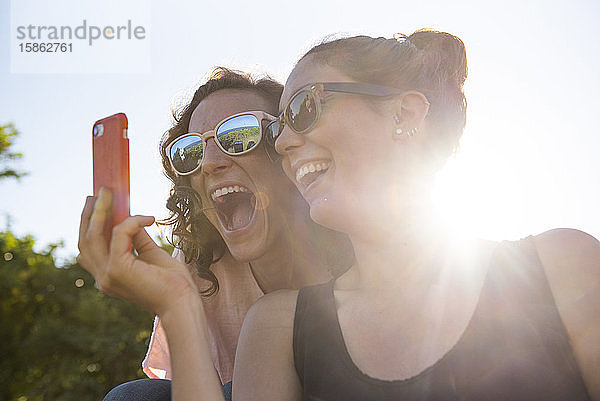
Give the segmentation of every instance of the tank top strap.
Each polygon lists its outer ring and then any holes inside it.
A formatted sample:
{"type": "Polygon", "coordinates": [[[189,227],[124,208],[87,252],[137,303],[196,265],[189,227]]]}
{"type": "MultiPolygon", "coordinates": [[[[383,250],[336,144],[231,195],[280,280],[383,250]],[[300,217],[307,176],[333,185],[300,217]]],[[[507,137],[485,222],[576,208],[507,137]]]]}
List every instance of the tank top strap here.
{"type": "Polygon", "coordinates": [[[307,342],[313,339],[315,334],[320,333],[319,341],[325,340],[324,336],[330,336],[336,332],[334,324],[337,320],[335,302],[332,296],[333,292],[334,279],[322,284],[304,287],[299,290],[298,295],[294,320],[293,339],[293,347],[295,367],[301,381],[304,379],[304,372],[305,360],[311,360],[309,350],[313,349],[307,342]]]}

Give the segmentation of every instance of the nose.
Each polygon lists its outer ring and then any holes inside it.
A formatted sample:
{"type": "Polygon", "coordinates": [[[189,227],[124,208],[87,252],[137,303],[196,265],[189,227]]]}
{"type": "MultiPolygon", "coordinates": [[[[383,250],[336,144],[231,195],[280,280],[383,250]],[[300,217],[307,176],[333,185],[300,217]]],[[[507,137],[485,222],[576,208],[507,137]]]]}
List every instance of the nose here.
{"type": "Polygon", "coordinates": [[[292,150],[301,146],[304,144],[304,136],[296,133],[292,130],[285,124],[281,133],[277,139],[276,138],[275,147],[276,151],[283,156],[284,156],[292,150]]]}
{"type": "Polygon", "coordinates": [[[209,138],[206,142],[204,158],[202,164],[202,172],[209,174],[214,174],[219,172],[225,170],[231,166],[232,162],[229,156],[224,153],[217,145],[214,140],[214,138],[209,138]]]}

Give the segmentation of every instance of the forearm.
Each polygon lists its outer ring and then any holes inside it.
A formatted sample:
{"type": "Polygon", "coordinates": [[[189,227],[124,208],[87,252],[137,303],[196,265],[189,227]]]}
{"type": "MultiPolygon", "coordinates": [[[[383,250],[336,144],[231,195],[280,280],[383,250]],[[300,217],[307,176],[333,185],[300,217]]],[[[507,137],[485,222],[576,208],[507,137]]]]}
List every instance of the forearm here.
{"type": "Polygon", "coordinates": [[[203,400],[210,401],[223,400],[221,385],[213,365],[209,348],[204,311],[200,297],[195,295],[191,295],[177,305],[160,314],[161,321],[166,332],[171,356],[172,376],[172,399],[176,401],[187,400],[203,400]]]}

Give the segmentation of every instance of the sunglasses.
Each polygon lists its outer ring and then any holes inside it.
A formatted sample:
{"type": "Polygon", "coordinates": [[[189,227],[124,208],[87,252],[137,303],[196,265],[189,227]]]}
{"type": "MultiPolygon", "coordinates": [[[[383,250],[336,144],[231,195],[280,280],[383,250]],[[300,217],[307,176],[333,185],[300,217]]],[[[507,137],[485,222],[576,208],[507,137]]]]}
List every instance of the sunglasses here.
{"type": "Polygon", "coordinates": [[[387,97],[404,93],[405,91],[398,88],[374,84],[354,82],[330,82],[326,83],[314,83],[301,88],[293,94],[281,114],[272,122],[266,127],[267,141],[273,145],[281,133],[286,124],[296,133],[301,134],[309,132],[318,122],[322,111],[322,105],[330,96],[325,92],[331,92],[364,95],[378,97],[387,97]]]}
{"type": "Polygon", "coordinates": [[[214,129],[203,133],[188,133],[177,138],[167,146],[166,152],[173,170],[179,175],[183,176],[195,173],[202,165],[208,139],[213,138],[215,142],[222,152],[230,156],[236,156],[245,154],[256,148],[263,136],[263,120],[271,121],[276,118],[263,111],[249,111],[230,116],[218,123],[214,129]]]}

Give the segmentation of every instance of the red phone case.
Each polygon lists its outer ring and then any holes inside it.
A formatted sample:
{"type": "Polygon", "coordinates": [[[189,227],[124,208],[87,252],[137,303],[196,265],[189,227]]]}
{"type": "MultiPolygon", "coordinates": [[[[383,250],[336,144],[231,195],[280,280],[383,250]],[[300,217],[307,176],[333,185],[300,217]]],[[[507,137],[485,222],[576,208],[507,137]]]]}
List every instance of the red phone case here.
{"type": "Polygon", "coordinates": [[[130,212],[129,203],[130,188],[129,183],[129,141],[127,137],[128,120],[125,114],[118,113],[95,122],[93,128],[93,179],[94,195],[97,196],[101,187],[109,188],[112,193],[112,220],[107,222],[105,229],[105,236],[110,242],[111,228],[127,218],[130,212]]]}

